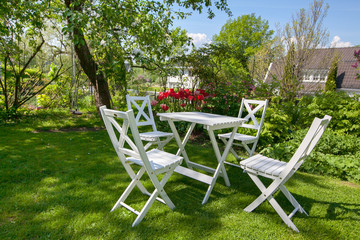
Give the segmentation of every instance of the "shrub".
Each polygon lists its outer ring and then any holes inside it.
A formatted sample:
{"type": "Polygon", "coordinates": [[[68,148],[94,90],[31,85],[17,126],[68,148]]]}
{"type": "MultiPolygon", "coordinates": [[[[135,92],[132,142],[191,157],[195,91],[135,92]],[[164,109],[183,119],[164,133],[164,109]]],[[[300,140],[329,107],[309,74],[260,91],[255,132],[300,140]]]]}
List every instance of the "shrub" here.
{"type": "Polygon", "coordinates": [[[332,116],[332,119],[330,123],[330,128],[334,130],[343,133],[360,135],[360,104],[358,100],[354,97],[349,97],[346,93],[340,92],[326,92],[326,93],[317,95],[313,97],[306,97],[302,99],[299,103],[297,107],[301,110],[301,114],[298,115],[296,121],[299,127],[308,127],[311,123],[315,116],[321,118],[326,114],[332,116]]]}
{"type": "MultiPolygon", "coordinates": [[[[360,180],[360,162],[359,160],[360,140],[355,136],[343,134],[327,129],[311,155],[306,160],[300,169],[306,172],[330,175],[347,180],[353,179],[354,180],[360,180]]],[[[289,161],[292,156],[297,149],[307,132],[307,129],[303,129],[292,133],[285,141],[263,149],[261,153],[269,157],[278,159],[284,161],[289,161]]]]}
{"type": "Polygon", "coordinates": [[[336,86],[337,68],[337,61],[339,61],[335,58],[334,58],[331,66],[329,72],[325,85],[325,92],[331,91],[335,91],[336,90],[336,86]]]}

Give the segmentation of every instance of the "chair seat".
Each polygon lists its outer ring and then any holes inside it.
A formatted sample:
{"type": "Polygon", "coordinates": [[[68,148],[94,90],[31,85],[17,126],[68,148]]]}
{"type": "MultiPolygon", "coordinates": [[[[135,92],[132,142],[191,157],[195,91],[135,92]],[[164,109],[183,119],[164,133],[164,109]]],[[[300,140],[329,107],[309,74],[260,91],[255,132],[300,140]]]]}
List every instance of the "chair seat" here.
{"type": "MultiPolygon", "coordinates": [[[[148,158],[151,166],[154,171],[158,171],[167,167],[169,167],[175,164],[177,165],[181,164],[183,157],[179,156],[169,153],[156,149],[149,150],[151,151],[146,152],[148,158]]],[[[127,161],[132,162],[138,165],[143,166],[143,162],[139,159],[131,157],[130,157],[126,159],[127,161]]]]}
{"type": "MultiPolygon", "coordinates": [[[[255,141],[257,138],[254,136],[244,134],[236,133],[235,132],[234,140],[242,141],[244,142],[248,142],[255,141]]],[[[230,138],[231,134],[231,132],[223,134],[221,134],[218,135],[218,137],[223,138],[230,138]]]]}
{"type": "Polygon", "coordinates": [[[258,154],[240,162],[240,166],[245,170],[252,170],[256,172],[260,172],[269,175],[276,177],[278,177],[283,170],[286,166],[288,162],[285,162],[266,157],[262,155],[258,154]]]}
{"type": "Polygon", "coordinates": [[[141,133],[139,134],[141,139],[141,140],[150,141],[155,141],[158,139],[156,138],[163,137],[169,137],[173,136],[173,133],[164,132],[160,131],[152,131],[154,132],[149,132],[141,133]]]}

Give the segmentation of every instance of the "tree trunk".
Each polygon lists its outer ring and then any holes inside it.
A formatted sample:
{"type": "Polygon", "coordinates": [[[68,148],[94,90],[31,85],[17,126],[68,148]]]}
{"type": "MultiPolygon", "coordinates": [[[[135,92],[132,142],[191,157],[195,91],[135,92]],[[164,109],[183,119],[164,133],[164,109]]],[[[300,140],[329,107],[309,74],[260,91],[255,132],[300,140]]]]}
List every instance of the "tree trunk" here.
{"type": "MultiPolygon", "coordinates": [[[[98,70],[98,65],[95,61],[89,49],[84,36],[83,32],[77,27],[73,24],[73,39],[78,40],[74,44],[76,53],[79,59],[82,68],[92,84],[94,88],[95,101],[97,109],[101,106],[105,105],[109,108],[111,108],[111,104],[110,95],[108,84],[102,72],[98,70]]],[[[65,0],[65,4],[68,9],[71,9],[70,5],[72,0],[65,0]]],[[[81,11],[81,7],[82,6],[78,5],[74,7],[74,11],[81,11]]],[[[68,24],[72,26],[72,24],[68,18],[68,24]]]]}

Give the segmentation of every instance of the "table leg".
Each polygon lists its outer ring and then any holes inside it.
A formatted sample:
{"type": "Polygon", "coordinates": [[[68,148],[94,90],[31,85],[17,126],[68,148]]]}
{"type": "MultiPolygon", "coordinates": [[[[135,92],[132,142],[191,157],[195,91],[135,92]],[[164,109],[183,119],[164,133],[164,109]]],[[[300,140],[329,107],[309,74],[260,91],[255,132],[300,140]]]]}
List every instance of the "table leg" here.
{"type": "MultiPolygon", "coordinates": [[[[230,186],[230,182],[226,172],[225,168],[223,164],[223,158],[220,152],[215,136],[213,130],[208,130],[209,136],[211,140],[212,145],[217,159],[218,163],[220,166],[220,168],[221,174],[224,178],[226,186],[230,186]]],[[[214,175],[215,176],[216,172],[214,175]]]]}
{"type": "Polygon", "coordinates": [[[225,149],[222,155],[221,155],[214,133],[212,129],[208,129],[208,131],[216,157],[218,161],[219,162],[214,174],[213,177],[211,184],[209,186],[205,196],[203,200],[202,204],[205,204],[208,200],[210,196],[212,190],[220,173],[224,178],[226,186],[230,187],[230,182],[228,177],[226,171],[224,164],[225,161],[234,139],[235,134],[237,131],[238,127],[234,127],[231,135],[229,140],[226,145],[225,149]]]}
{"type": "Polygon", "coordinates": [[[179,148],[176,155],[180,156],[180,154],[183,156],[186,164],[189,169],[192,169],[191,165],[188,163],[190,162],[187,154],[185,148],[185,146],[196,124],[197,123],[192,123],[189,128],[182,142],[181,139],[179,135],[175,125],[173,121],[169,119],[168,122],[171,129],[174,135],[174,137],[179,147],[179,148]]]}

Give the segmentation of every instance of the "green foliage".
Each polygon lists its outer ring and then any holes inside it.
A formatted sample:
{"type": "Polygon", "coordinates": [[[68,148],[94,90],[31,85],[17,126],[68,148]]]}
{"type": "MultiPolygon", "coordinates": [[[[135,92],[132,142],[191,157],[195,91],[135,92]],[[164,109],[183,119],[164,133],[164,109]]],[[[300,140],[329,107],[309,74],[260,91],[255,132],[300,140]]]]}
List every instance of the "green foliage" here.
{"type": "Polygon", "coordinates": [[[358,116],[360,115],[360,103],[356,97],[349,97],[346,93],[342,92],[328,92],[316,95],[312,97],[305,97],[299,102],[298,106],[302,113],[298,115],[297,120],[300,127],[306,126],[310,125],[314,117],[322,117],[326,114],[332,116],[332,119],[330,123],[330,128],[338,132],[355,135],[360,135],[360,120],[358,116]]]}
{"type": "Polygon", "coordinates": [[[336,89],[336,85],[337,69],[338,69],[337,64],[338,60],[335,58],[334,58],[330,68],[329,71],[326,83],[325,84],[325,92],[331,91],[335,91],[336,89]]]}
{"type": "Polygon", "coordinates": [[[269,29],[268,21],[262,20],[260,16],[256,17],[254,13],[250,14],[244,15],[232,20],[228,20],[225,25],[223,25],[219,34],[220,35],[214,35],[213,39],[214,43],[219,43],[228,45],[231,50],[231,57],[240,61],[244,68],[247,68],[247,62],[250,56],[254,55],[256,51],[262,44],[270,39],[273,33],[273,31],[269,29]]]}
{"type": "MultiPolygon", "coordinates": [[[[334,131],[327,129],[313,152],[304,163],[301,168],[302,171],[313,173],[328,175],[347,180],[351,180],[360,181],[360,162],[359,158],[360,154],[360,141],[357,136],[340,134],[334,131]]],[[[285,161],[289,161],[305,136],[307,129],[299,130],[289,135],[285,142],[278,143],[271,147],[268,147],[261,152],[270,157],[285,161]]]]}
{"type": "Polygon", "coordinates": [[[133,66],[149,69],[163,73],[167,71],[169,60],[180,52],[184,53],[190,44],[190,40],[185,31],[178,28],[172,29],[173,19],[177,17],[184,18],[191,14],[183,11],[174,10],[173,5],[177,5],[200,12],[204,9],[208,9],[209,17],[213,17],[212,7],[230,13],[226,1],[214,1],[215,5],[212,5],[212,1],[205,0],[195,1],[182,0],[178,1],[169,0],[165,1],[150,0],[146,1],[116,1],[102,0],[94,2],[69,0],[58,2],[58,7],[63,12],[62,19],[66,23],[62,30],[71,37],[82,67],[94,86],[100,86],[95,88],[96,94],[101,95],[97,100],[98,107],[102,104],[110,105],[108,81],[114,84],[117,94],[123,95],[116,100],[122,101],[127,89],[125,62],[133,66]]]}
{"type": "Polygon", "coordinates": [[[11,108],[7,110],[4,108],[0,108],[0,126],[10,121],[14,121],[20,118],[23,115],[20,112],[12,108],[11,108]]]}
{"type": "Polygon", "coordinates": [[[295,74],[295,44],[292,42],[289,50],[286,57],[286,60],[284,68],[284,73],[280,82],[280,96],[281,96],[286,100],[294,100],[299,87],[299,82],[295,74]]]}
{"type": "Polygon", "coordinates": [[[358,117],[360,113],[360,104],[356,97],[351,97],[342,92],[328,92],[312,96],[305,96],[300,99],[293,101],[285,101],[284,99],[277,97],[272,98],[269,104],[266,115],[262,133],[260,140],[259,149],[266,146],[270,146],[276,143],[280,143],[284,141],[289,133],[309,127],[315,117],[322,118],[324,115],[328,115],[332,116],[329,127],[333,130],[340,134],[350,134],[356,136],[360,134],[360,120],[358,117]]]}
{"type": "Polygon", "coordinates": [[[287,137],[290,132],[291,126],[291,118],[286,114],[284,110],[280,104],[271,104],[271,102],[266,111],[266,113],[263,127],[259,141],[258,148],[257,146],[257,151],[260,151],[263,147],[267,146],[271,146],[276,143],[281,142],[287,137]]]}

